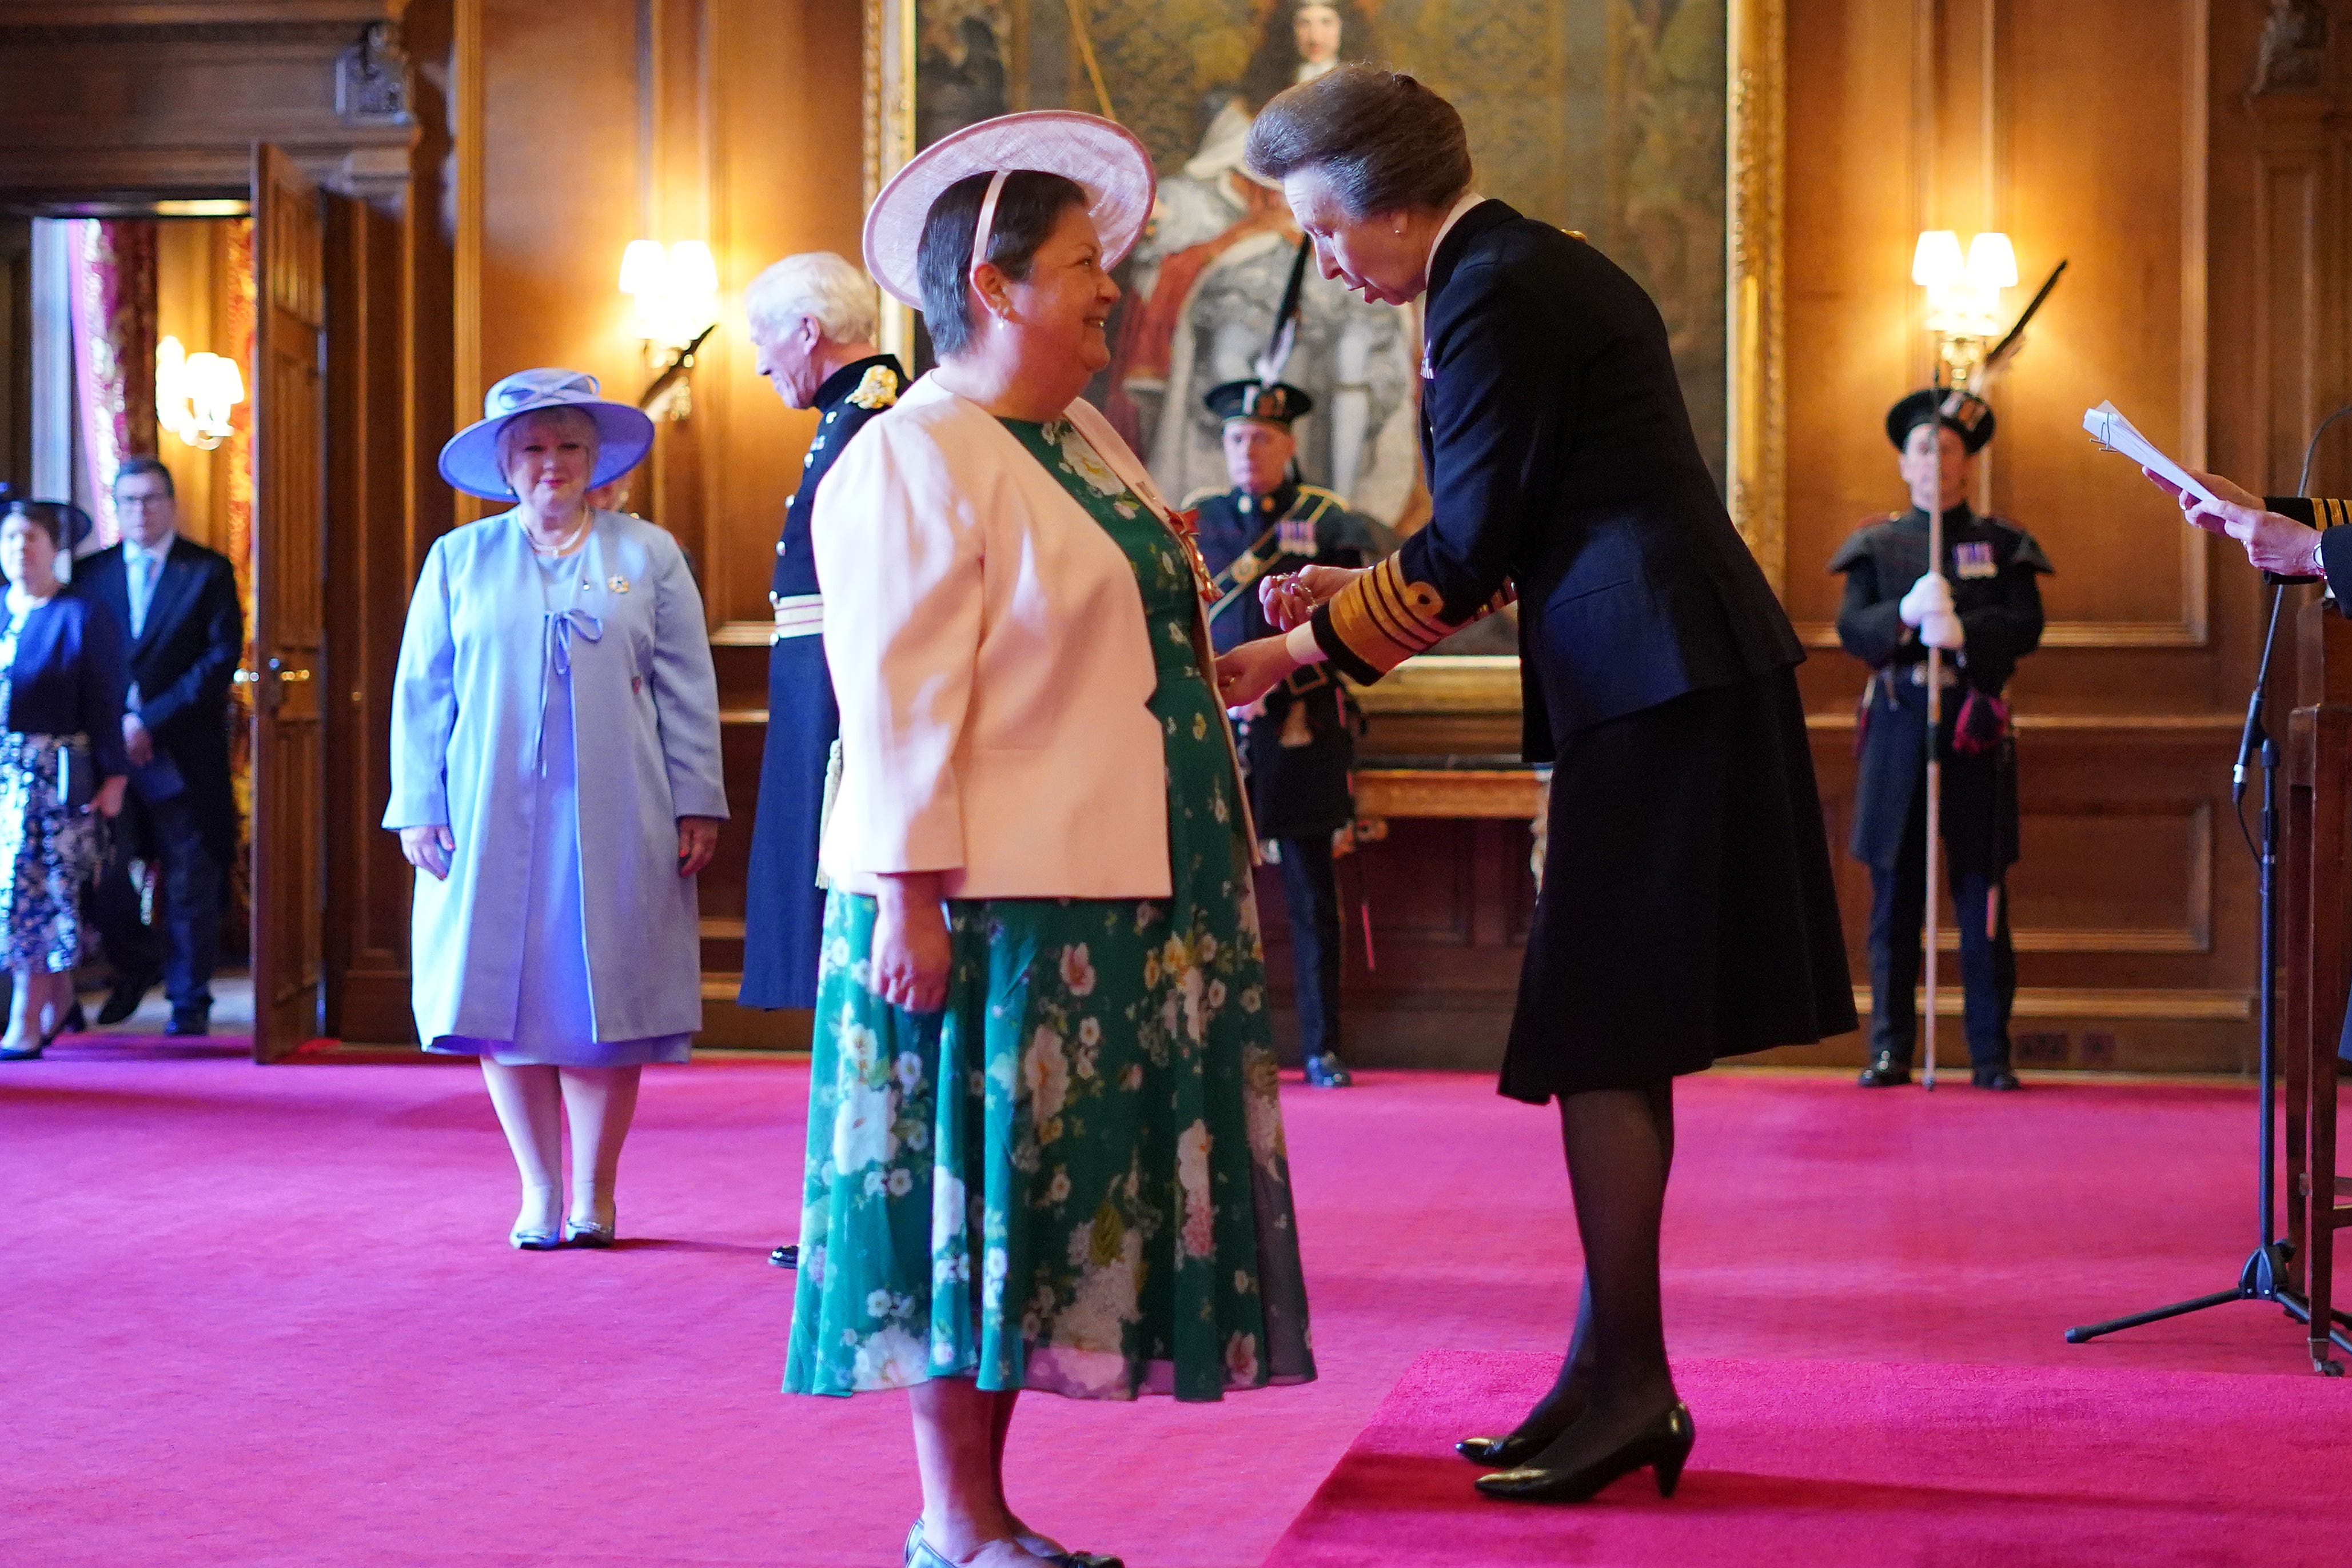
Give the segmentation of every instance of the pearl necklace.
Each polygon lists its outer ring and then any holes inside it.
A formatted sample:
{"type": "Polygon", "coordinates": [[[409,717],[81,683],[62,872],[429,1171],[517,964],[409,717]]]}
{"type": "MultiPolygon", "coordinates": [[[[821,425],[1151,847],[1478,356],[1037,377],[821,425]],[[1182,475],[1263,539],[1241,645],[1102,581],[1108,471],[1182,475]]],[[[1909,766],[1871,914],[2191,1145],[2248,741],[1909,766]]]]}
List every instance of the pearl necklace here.
{"type": "Polygon", "coordinates": [[[542,557],[560,557],[569,553],[585,535],[593,522],[593,514],[585,514],[582,519],[564,538],[551,545],[543,545],[531,536],[526,525],[526,538],[535,553],[542,557]]]}

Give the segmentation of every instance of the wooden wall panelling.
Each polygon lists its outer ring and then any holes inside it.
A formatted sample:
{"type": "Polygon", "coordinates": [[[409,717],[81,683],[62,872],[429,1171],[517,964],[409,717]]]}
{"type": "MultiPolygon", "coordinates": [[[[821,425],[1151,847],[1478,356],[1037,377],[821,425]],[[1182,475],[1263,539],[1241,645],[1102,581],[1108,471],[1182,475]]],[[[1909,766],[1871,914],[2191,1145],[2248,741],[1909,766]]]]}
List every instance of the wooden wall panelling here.
{"type": "Polygon", "coordinates": [[[399,22],[404,0],[337,0],[271,5],[259,0],[177,0],[134,5],[84,0],[78,4],[12,4],[0,24],[0,188],[116,193],[243,195],[247,188],[252,145],[266,141],[287,150],[311,176],[334,188],[355,189],[401,180],[415,128],[396,121],[367,123],[339,111],[335,62],[372,22],[399,22]]]}
{"type": "MultiPolygon", "coordinates": [[[[1502,1061],[1535,894],[1528,826],[1520,821],[1398,818],[1388,821],[1388,836],[1338,862],[1342,909],[1343,1058],[1355,1066],[1410,1065],[1492,1070],[1502,1061]],[[1373,965],[1366,960],[1362,909],[1370,906],[1373,965]]],[[[1257,887],[1278,1047],[1293,1061],[1297,1053],[1293,960],[1278,866],[1258,872],[1257,887]]]]}
{"type": "MultiPolygon", "coordinates": [[[[1853,0],[1801,0],[1790,8],[1790,508],[1787,600],[1815,654],[1802,672],[1856,977],[1864,981],[1868,873],[1844,853],[1853,784],[1852,713],[1865,671],[1837,649],[1833,621],[1841,582],[1822,568],[1852,528],[1906,503],[1879,423],[1888,403],[1927,373],[1930,350],[1907,260],[1920,227],[2010,232],[2028,289],[2062,256],[2072,264],[2023,354],[1991,387],[2001,432],[1979,465],[1980,501],[2036,532],[2059,567],[2043,586],[2051,629],[2017,676],[2025,860],[2011,880],[2022,995],[2018,1024],[2046,1064],[2234,1067],[2252,1043],[2243,1000],[2253,979],[2251,874],[2227,812],[2227,767],[2252,659],[2253,606],[2240,571],[2215,592],[2216,556],[2161,497],[2081,436],[2081,410],[2111,397],[2158,440],[2196,463],[2207,447],[2207,331],[2221,329],[2206,288],[2215,157],[2210,121],[2219,104],[2207,0],[1920,0],[1901,8],[1853,0]]],[[[1795,1054],[1801,1060],[1855,1060],[1859,1039],[1795,1054]]]]}

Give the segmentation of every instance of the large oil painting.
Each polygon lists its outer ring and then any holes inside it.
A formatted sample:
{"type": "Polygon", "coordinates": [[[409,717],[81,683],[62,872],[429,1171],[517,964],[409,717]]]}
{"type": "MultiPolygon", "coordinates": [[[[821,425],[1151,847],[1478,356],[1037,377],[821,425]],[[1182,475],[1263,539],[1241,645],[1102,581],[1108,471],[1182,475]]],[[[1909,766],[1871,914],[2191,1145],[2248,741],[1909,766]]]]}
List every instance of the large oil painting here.
{"type": "MultiPolygon", "coordinates": [[[[1225,484],[1215,421],[1201,402],[1208,388],[1245,374],[1267,344],[1298,238],[1280,195],[1249,177],[1240,157],[1252,118],[1276,92],[1347,60],[1373,60],[1412,71],[1456,104],[1469,126],[1479,191],[1588,237],[1646,286],[1665,314],[1696,432],[1726,494],[1752,502],[1737,467],[1740,450],[1730,338],[1739,328],[1732,228],[1739,193],[1732,188],[1742,5],[1714,0],[869,0],[874,109],[868,175],[878,182],[919,149],[960,127],[1012,110],[1072,107],[1111,115],[1139,135],[1160,168],[1160,203],[1148,235],[1121,270],[1112,365],[1091,392],[1173,497],[1225,484]]],[[[1310,271],[1286,377],[1311,392],[1318,408],[1299,426],[1304,476],[1406,530],[1428,515],[1417,450],[1418,326],[1413,310],[1366,304],[1310,271]]],[[[904,321],[908,348],[921,352],[919,326],[904,321]]]]}

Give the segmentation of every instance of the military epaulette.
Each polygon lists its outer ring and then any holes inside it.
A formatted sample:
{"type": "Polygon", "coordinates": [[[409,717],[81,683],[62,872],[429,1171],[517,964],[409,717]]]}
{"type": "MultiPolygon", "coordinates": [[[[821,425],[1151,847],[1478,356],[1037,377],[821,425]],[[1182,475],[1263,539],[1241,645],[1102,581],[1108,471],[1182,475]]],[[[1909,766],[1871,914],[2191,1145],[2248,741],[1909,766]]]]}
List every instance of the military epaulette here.
{"type": "Polygon", "coordinates": [[[1195,489],[1185,496],[1181,503],[1180,509],[1188,510],[1195,509],[1206,501],[1228,493],[1226,486],[1206,486],[1195,489]]]}
{"type": "Polygon", "coordinates": [[[850,393],[847,402],[860,408],[874,411],[887,409],[895,404],[899,395],[899,377],[888,365],[877,364],[868,368],[855,391],[850,393]]]}

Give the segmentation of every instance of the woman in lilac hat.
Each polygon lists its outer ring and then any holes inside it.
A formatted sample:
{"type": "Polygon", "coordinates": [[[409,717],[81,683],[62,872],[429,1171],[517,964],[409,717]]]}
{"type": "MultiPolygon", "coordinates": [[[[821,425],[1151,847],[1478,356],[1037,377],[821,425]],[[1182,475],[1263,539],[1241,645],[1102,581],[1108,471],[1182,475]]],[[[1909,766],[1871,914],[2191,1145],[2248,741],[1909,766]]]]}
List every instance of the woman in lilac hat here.
{"type": "Polygon", "coordinates": [[[638,409],[600,399],[594,377],[557,369],[511,374],[489,390],[484,417],[444,446],[439,471],[457,489],[514,507],[443,536],[428,553],[407,619],[394,686],[391,800],[383,820],[417,871],[413,918],[414,1007],[426,1051],[478,1056],[522,1180],[522,1205],[509,1239],[520,1249],[613,1243],[616,1169],[646,1062],[683,1062],[701,1020],[696,874],[709,860],[724,816],[716,686],[701,601],[679,548],[667,532],[633,516],[591,508],[584,496],[637,465],[652,444],[652,423],[638,409]],[[572,1140],[568,1216],[559,1178],[565,1124],[572,1140]]]}

